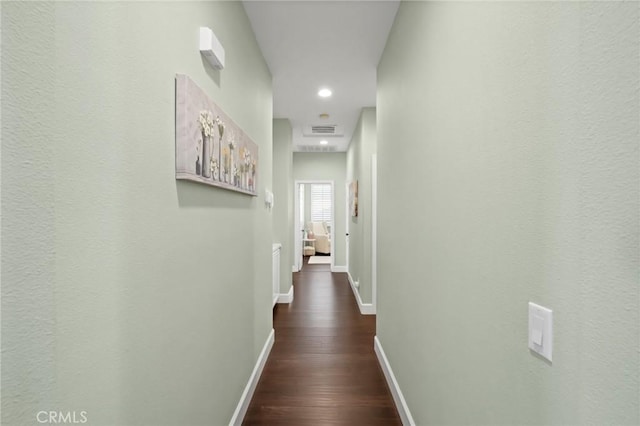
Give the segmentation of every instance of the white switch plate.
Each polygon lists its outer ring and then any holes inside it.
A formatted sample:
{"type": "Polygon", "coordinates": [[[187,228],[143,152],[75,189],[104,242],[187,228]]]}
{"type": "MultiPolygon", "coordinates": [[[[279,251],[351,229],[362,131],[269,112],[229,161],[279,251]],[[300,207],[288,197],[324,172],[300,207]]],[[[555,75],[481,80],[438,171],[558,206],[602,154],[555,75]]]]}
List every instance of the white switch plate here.
{"type": "Polygon", "coordinates": [[[528,348],[539,354],[550,361],[552,361],[553,337],[553,314],[552,310],[533,303],[529,301],[528,322],[528,348]]]}

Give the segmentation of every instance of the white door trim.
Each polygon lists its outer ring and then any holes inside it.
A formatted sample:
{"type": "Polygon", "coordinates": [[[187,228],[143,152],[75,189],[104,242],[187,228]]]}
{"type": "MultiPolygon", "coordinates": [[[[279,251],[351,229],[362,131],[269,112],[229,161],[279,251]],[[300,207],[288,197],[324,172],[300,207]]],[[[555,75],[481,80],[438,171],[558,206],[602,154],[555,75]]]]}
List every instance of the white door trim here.
{"type": "Polygon", "coordinates": [[[294,238],[294,259],[295,263],[293,266],[293,272],[297,272],[300,271],[302,264],[302,240],[300,218],[300,200],[299,196],[300,192],[298,181],[295,181],[294,186],[294,219],[293,224],[294,228],[293,232],[294,238]]]}
{"type": "Polygon", "coordinates": [[[349,244],[350,244],[349,227],[351,216],[349,201],[349,182],[345,182],[345,192],[346,196],[345,203],[346,208],[345,211],[346,216],[345,219],[345,246],[346,250],[345,257],[345,266],[346,272],[350,271],[349,270],[349,249],[350,251],[349,244]]]}
{"type": "Polygon", "coordinates": [[[374,313],[377,309],[377,155],[373,153],[371,161],[371,215],[371,262],[372,272],[371,270],[372,290],[372,302],[374,313]]]}

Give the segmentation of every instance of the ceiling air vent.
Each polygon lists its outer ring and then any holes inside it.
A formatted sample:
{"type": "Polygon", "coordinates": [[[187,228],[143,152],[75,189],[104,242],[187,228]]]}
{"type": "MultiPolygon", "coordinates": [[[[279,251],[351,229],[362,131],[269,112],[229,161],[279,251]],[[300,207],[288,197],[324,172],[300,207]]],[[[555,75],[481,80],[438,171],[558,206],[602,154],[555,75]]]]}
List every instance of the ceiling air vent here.
{"type": "Polygon", "coordinates": [[[343,136],[343,131],[342,126],[334,125],[309,125],[303,127],[303,136],[324,136],[328,137],[335,136],[343,136]]]}
{"type": "Polygon", "coordinates": [[[336,147],[334,146],[325,145],[321,146],[317,145],[298,145],[298,148],[300,152],[336,152],[336,147]]]}
{"type": "Polygon", "coordinates": [[[336,132],[336,126],[334,125],[325,125],[323,126],[311,126],[311,133],[316,134],[320,134],[324,135],[331,134],[335,134],[336,132]]]}

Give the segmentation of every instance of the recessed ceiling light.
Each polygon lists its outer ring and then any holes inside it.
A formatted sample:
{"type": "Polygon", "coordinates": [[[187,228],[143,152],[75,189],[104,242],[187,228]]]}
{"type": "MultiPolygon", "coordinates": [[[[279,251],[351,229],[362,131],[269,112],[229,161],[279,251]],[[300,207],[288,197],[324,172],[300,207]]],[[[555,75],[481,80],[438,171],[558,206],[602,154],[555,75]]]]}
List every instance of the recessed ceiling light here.
{"type": "Polygon", "coordinates": [[[332,91],[329,89],[327,88],[323,88],[319,90],[318,95],[319,96],[324,98],[329,97],[332,95],[332,91]]]}
{"type": "Polygon", "coordinates": [[[325,120],[329,118],[329,114],[327,113],[321,113],[320,115],[319,113],[319,118],[325,120]]]}
{"type": "Polygon", "coordinates": [[[328,143],[328,141],[327,140],[324,140],[320,141],[320,144],[323,145],[327,145],[328,143]]]}

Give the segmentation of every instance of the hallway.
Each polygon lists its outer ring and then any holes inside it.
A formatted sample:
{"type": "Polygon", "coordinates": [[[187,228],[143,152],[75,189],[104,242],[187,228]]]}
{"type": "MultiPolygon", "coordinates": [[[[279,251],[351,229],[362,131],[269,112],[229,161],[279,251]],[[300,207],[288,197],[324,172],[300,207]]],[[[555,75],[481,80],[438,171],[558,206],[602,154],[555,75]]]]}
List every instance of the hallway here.
{"type": "Polygon", "coordinates": [[[375,334],[375,315],[364,316],[360,314],[346,275],[342,273],[331,273],[328,265],[308,265],[306,259],[302,272],[294,274],[295,297],[292,305],[278,304],[274,310],[275,343],[263,372],[244,420],[244,425],[299,425],[338,424],[397,425],[401,424],[392,399],[373,349],[373,338],[375,334]]]}

